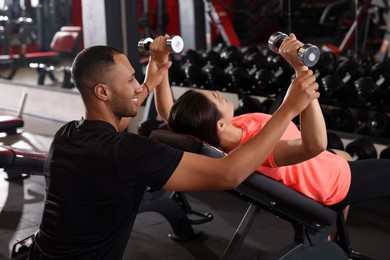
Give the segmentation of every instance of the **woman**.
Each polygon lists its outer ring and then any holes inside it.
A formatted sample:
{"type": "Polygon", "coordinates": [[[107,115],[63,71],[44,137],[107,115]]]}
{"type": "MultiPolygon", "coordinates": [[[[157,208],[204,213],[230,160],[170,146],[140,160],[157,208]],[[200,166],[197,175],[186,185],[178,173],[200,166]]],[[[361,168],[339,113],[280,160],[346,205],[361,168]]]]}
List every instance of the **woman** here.
{"type": "MultiPolygon", "coordinates": [[[[314,100],[300,115],[300,130],[292,122],[278,143],[263,164],[258,168],[259,172],[277,180],[309,197],[326,205],[332,205],[338,208],[344,208],[348,205],[368,199],[390,196],[390,160],[380,160],[376,159],[356,161],[348,161],[340,155],[325,150],[327,144],[326,127],[318,101],[314,100]]],[[[266,114],[259,113],[245,114],[234,118],[234,108],[232,102],[226,99],[217,91],[191,90],[185,93],[173,104],[167,90],[160,87],[156,93],[156,103],[157,109],[172,131],[195,136],[228,153],[251,138],[260,131],[271,116],[266,114]]],[[[299,48],[302,44],[292,34],[285,38],[278,52],[294,67],[297,76],[309,69],[305,66],[301,65],[291,53],[299,48]]]]}

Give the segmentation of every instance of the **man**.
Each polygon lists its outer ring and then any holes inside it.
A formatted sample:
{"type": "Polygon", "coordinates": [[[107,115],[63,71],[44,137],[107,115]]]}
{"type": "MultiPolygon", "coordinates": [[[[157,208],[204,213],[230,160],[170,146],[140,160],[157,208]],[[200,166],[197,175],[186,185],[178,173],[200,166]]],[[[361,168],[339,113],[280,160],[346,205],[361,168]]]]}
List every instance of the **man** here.
{"type": "MultiPolygon", "coordinates": [[[[85,116],[77,121],[71,121],[58,130],[54,138],[45,165],[46,189],[47,195],[41,224],[28,259],[122,259],[142,197],[147,187],[153,190],[163,189],[180,191],[233,189],[254,172],[272,150],[292,119],[302,111],[313,100],[319,97],[317,90],[318,86],[311,72],[304,73],[293,81],[283,104],[265,126],[263,130],[250,141],[241,146],[224,158],[215,159],[176,150],[145,137],[124,131],[131,117],[137,115],[137,109],[150,92],[160,85],[168,83],[169,54],[165,47],[166,37],[158,37],[151,45],[151,55],[144,82],[141,86],[135,78],[135,71],[124,54],[113,48],[105,46],[94,46],[81,51],[76,57],[72,66],[72,77],[85,105],[85,116]]],[[[294,51],[286,52],[285,57],[296,60],[296,45],[294,51]]]]}

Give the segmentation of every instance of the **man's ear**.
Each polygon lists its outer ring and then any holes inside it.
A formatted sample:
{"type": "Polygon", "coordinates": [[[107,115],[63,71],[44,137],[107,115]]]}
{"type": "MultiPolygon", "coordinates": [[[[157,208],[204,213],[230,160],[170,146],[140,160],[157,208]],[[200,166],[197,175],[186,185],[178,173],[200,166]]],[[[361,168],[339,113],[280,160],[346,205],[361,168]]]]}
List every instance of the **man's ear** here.
{"type": "Polygon", "coordinates": [[[95,96],[99,99],[103,100],[107,100],[109,96],[109,93],[108,86],[104,84],[99,84],[101,83],[97,84],[93,88],[95,96]]]}

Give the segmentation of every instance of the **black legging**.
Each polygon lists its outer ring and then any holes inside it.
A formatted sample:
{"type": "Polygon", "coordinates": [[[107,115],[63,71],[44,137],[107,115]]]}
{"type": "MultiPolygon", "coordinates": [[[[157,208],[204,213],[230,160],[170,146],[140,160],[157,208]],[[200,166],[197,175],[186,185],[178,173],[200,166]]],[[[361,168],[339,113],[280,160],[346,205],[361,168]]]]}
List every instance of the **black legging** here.
{"type": "Polygon", "coordinates": [[[366,200],[377,198],[390,197],[390,159],[367,159],[365,160],[349,161],[351,172],[351,185],[346,197],[340,202],[331,207],[338,208],[343,208],[348,205],[352,205],[352,204],[366,200]]]}

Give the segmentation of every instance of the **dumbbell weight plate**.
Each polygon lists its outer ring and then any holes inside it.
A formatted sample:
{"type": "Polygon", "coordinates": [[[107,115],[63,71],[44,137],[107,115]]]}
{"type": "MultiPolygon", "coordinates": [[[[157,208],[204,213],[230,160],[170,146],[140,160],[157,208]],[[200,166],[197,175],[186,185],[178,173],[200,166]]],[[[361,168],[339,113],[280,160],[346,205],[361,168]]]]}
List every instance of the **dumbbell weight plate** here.
{"type": "Polygon", "coordinates": [[[332,132],[327,132],[327,136],[328,142],[327,149],[331,149],[344,150],[344,145],[340,137],[336,134],[332,132]]]}
{"type": "Polygon", "coordinates": [[[366,76],[360,78],[353,83],[353,90],[354,88],[356,98],[361,101],[364,105],[369,106],[374,105],[378,105],[383,102],[382,101],[383,96],[382,89],[373,81],[371,77],[366,76]]]}
{"type": "Polygon", "coordinates": [[[369,138],[363,137],[359,137],[347,145],[345,151],[349,153],[350,155],[359,160],[364,159],[377,158],[377,152],[375,147],[373,143],[369,138]]]}
{"type": "Polygon", "coordinates": [[[305,44],[299,48],[298,51],[298,60],[303,64],[309,67],[311,67],[315,65],[318,61],[320,56],[320,52],[317,46],[316,46],[312,44],[305,44]]]}
{"type": "Polygon", "coordinates": [[[278,53],[278,50],[284,38],[287,37],[287,34],[280,32],[274,32],[270,37],[268,41],[268,45],[269,49],[275,53],[278,53]]]}
{"type": "Polygon", "coordinates": [[[379,158],[384,159],[390,159],[390,146],[387,147],[381,151],[379,158]]]}
{"type": "Polygon", "coordinates": [[[370,135],[370,136],[379,137],[388,137],[390,133],[389,134],[390,128],[390,120],[387,114],[381,112],[377,112],[370,117],[369,118],[367,124],[368,131],[370,135]]]}
{"type": "Polygon", "coordinates": [[[166,47],[173,51],[171,52],[178,53],[182,52],[182,51],[184,47],[184,43],[183,39],[179,36],[171,36],[173,37],[169,37],[166,41],[166,47]]]}
{"type": "Polygon", "coordinates": [[[336,72],[345,84],[352,84],[353,82],[359,78],[364,75],[364,70],[361,65],[360,65],[355,61],[351,59],[348,59],[343,61],[337,66],[336,72]]]}

